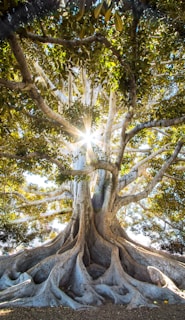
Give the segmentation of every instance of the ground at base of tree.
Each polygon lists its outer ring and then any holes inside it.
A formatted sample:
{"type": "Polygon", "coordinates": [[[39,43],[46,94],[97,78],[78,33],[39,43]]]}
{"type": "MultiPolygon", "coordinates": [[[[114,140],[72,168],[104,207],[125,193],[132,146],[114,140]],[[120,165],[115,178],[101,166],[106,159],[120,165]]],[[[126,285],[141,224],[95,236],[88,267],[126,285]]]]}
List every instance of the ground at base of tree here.
{"type": "Polygon", "coordinates": [[[85,310],[75,311],[69,308],[62,307],[34,308],[12,308],[0,309],[0,320],[31,320],[35,319],[40,320],[51,320],[55,319],[70,320],[107,320],[124,320],[122,319],[131,320],[135,320],[139,319],[144,320],[158,320],[156,319],[165,320],[180,320],[184,319],[185,311],[185,305],[169,305],[164,303],[159,305],[155,308],[151,308],[141,307],[136,309],[128,310],[126,306],[118,305],[114,305],[110,303],[100,306],[101,307],[85,310]]]}

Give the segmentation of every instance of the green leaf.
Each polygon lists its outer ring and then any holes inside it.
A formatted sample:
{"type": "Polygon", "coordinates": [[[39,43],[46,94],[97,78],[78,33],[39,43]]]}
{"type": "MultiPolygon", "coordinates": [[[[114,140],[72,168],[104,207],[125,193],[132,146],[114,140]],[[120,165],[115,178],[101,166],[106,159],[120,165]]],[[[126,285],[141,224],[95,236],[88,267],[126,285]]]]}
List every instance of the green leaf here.
{"type": "Polygon", "coordinates": [[[119,14],[118,13],[117,11],[114,15],[115,24],[116,28],[116,30],[121,32],[123,29],[123,25],[122,20],[119,14]]]}
{"type": "Polygon", "coordinates": [[[103,4],[103,2],[101,2],[94,10],[94,17],[97,19],[99,17],[103,4]]]}
{"type": "Polygon", "coordinates": [[[110,19],[112,13],[112,9],[110,8],[106,11],[105,16],[105,20],[107,23],[110,19]]]}

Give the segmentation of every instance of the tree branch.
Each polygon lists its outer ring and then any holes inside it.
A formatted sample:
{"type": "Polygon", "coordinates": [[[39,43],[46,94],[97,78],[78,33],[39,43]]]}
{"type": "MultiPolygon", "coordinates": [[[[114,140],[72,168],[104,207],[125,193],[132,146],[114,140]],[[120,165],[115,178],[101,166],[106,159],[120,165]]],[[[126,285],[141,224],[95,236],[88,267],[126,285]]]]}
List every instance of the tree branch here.
{"type": "MultiPolygon", "coordinates": [[[[41,196],[46,195],[46,197],[42,198],[42,199],[30,201],[24,196],[20,193],[15,191],[11,192],[0,192],[0,195],[5,195],[10,197],[15,196],[19,198],[23,201],[23,204],[17,206],[16,209],[32,206],[36,206],[44,203],[48,203],[56,201],[59,201],[63,199],[72,199],[71,191],[66,188],[62,188],[54,192],[42,193],[38,193],[37,192],[37,196],[39,195],[41,196]]],[[[36,193],[34,192],[27,191],[28,194],[28,192],[35,195],[36,193]]]]}
{"type": "Polygon", "coordinates": [[[124,197],[117,196],[116,200],[116,204],[115,202],[117,208],[121,208],[124,205],[126,205],[132,202],[137,202],[147,197],[149,197],[148,196],[157,184],[162,178],[165,172],[170,166],[174,161],[178,155],[183,145],[183,141],[179,141],[175,149],[173,154],[171,156],[164,164],[162,167],[155,176],[148,184],[144,190],[136,194],[132,194],[128,196],[122,196],[124,197]]]}
{"type": "Polygon", "coordinates": [[[67,184],[69,185],[65,184],[63,185],[59,188],[55,190],[50,191],[46,191],[42,192],[43,191],[29,189],[29,186],[28,188],[24,188],[24,191],[27,193],[33,194],[37,196],[38,196],[55,197],[62,194],[63,193],[69,193],[72,197],[71,183],[67,184]]]}
{"type": "Polygon", "coordinates": [[[142,174],[142,170],[139,170],[144,164],[152,159],[158,155],[166,151],[170,145],[170,144],[171,143],[167,144],[163,147],[158,150],[142,160],[135,165],[129,173],[120,178],[118,186],[118,190],[120,191],[125,187],[134,181],[142,174]]]}
{"type": "Polygon", "coordinates": [[[130,140],[138,133],[142,130],[147,128],[160,127],[167,127],[175,125],[182,124],[185,122],[185,116],[183,116],[183,117],[171,119],[167,119],[155,120],[143,123],[142,123],[138,125],[127,133],[126,142],[127,144],[129,140],[130,140]]]}
{"type": "Polygon", "coordinates": [[[13,154],[5,152],[0,152],[0,158],[12,159],[26,161],[26,160],[35,159],[47,160],[51,162],[56,165],[63,170],[64,169],[60,161],[49,156],[45,154],[37,152],[28,153],[24,155],[13,154]]]}
{"type": "Polygon", "coordinates": [[[132,112],[128,112],[125,117],[122,123],[122,129],[121,133],[120,146],[119,151],[120,149],[116,162],[119,169],[120,169],[122,161],[123,155],[126,145],[126,139],[127,133],[126,135],[126,130],[133,116],[133,113],[132,112]]]}
{"type": "MultiPolygon", "coordinates": [[[[158,219],[162,221],[166,224],[167,224],[174,229],[174,228],[183,232],[184,228],[176,225],[173,221],[173,223],[170,223],[169,221],[162,217],[158,215],[157,218],[158,219]]],[[[153,211],[145,206],[139,202],[138,205],[145,211],[147,211],[153,213],[153,211]]]]}
{"type": "MultiPolygon", "coordinates": [[[[58,122],[61,126],[62,125],[63,129],[72,135],[77,136],[75,135],[79,136],[80,132],[76,127],[71,124],[60,115],[55,112],[47,105],[37,89],[37,88],[34,84],[29,91],[29,93],[31,97],[42,112],[49,118],[53,120],[58,122]]],[[[16,59],[19,64],[23,80],[26,84],[32,84],[32,77],[30,72],[23,52],[17,40],[16,36],[12,35],[9,41],[13,52],[16,59]]]]}
{"type": "Polygon", "coordinates": [[[96,169],[101,169],[111,172],[114,176],[117,175],[118,170],[117,167],[117,166],[110,162],[102,161],[104,160],[101,160],[97,161],[98,162],[92,164],[94,168],[94,169],[98,170],[96,169]]]}
{"type": "MultiPolygon", "coordinates": [[[[184,181],[185,183],[185,179],[177,177],[172,175],[166,174],[164,174],[164,176],[170,179],[177,181],[184,181]]],[[[185,166],[184,168],[183,172],[185,170],[185,166]]]]}
{"type": "Polygon", "coordinates": [[[90,166],[88,166],[85,168],[81,170],[67,170],[61,171],[62,176],[63,175],[80,176],[85,176],[92,173],[93,171],[97,170],[102,169],[106,171],[108,171],[112,173],[112,175],[116,176],[117,172],[117,166],[111,163],[112,162],[108,162],[101,160],[99,160],[99,161],[91,163],[90,166]]]}
{"type": "Polygon", "coordinates": [[[112,130],[113,123],[115,114],[116,114],[116,96],[114,91],[112,91],[110,92],[109,103],[109,111],[107,120],[106,125],[104,136],[105,152],[108,157],[109,157],[110,151],[110,142],[112,130]]]}
{"type": "Polygon", "coordinates": [[[26,202],[27,201],[26,197],[25,197],[21,194],[19,192],[13,191],[11,192],[0,192],[0,195],[10,196],[11,197],[14,195],[19,198],[23,201],[26,202]]]}
{"type": "Polygon", "coordinates": [[[97,35],[90,36],[83,39],[67,40],[59,38],[55,38],[50,36],[43,36],[35,34],[26,31],[22,34],[20,35],[24,37],[34,41],[38,41],[42,43],[49,43],[61,45],[68,48],[71,48],[83,46],[94,42],[97,41],[97,35]]]}
{"type": "Polygon", "coordinates": [[[29,91],[34,85],[31,83],[18,82],[11,81],[4,79],[1,78],[0,81],[0,87],[5,87],[10,89],[13,90],[29,91]]]}
{"type": "MultiPolygon", "coordinates": [[[[59,210],[55,210],[43,213],[39,216],[40,219],[48,217],[55,215],[64,214],[70,213],[72,211],[71,207],[67,208],[62,208],[59,210]]],[[[33,216],[29,217],[31,216],[27,216],[22,218],[16,219],[11,221],[12,224],[23,223],[25,222],[37,220],[38,218],[33,216]]]]}
{"type": "MultiPolygon", "coordinates": [[[[63,199],[69,199],[66,195],[65,196],[63,192],[62,194],[52,197],[47,197],[42,199],[31,201],[26,200],[25,203],[18,206],[15,208],[17,209],[33,206],[35,206],[43,204],[47,203],[46,204],[57,201],[59,201],[63,199]]],[[[70,198],[70,199],[72,198],[70,196],[70,198]]]]}
{"type": "Polygon", "coordinates": [[[49,86],[52,91],[53,95],[63,104],[67,104],[68,100],[66,96],[59,90],[57,89],[56,91],[56,88],[54,84],[52,82],[48,77],[42,68],[37,61],[36,63],[35,61],[34,65],[35,69],[39,74],[45,81],[49,86]]]}

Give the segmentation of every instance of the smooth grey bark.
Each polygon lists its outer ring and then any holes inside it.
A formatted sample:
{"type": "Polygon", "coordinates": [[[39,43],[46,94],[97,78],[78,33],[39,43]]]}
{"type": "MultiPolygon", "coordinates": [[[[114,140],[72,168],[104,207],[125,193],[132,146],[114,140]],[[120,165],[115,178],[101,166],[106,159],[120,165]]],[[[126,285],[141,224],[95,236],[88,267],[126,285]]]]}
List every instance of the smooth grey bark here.
{"type": "Polygon", "coordinates": [[[11,256],[0,257],[0,268],[1,272],[0,285],[0,307],[15,306],[68,306],[76,309],[99,305],[110,299],[113,303],[126,304],[130,308],[141,306],[154,306],[153,302],[157,300],[161,301],[166,300],[170,303],[185,303],[185,293],[180,289],[185,289],[185,267],[184,258],[173,257],[141,246],[129,239],[121,228],[113,213],[104,212],[104,204],[98,212],[94,210],[90,196],[88,179],[76,183],[74,206],[71,221],[64,231],[49,243],[35,249],[23,251],[11,256]]]}

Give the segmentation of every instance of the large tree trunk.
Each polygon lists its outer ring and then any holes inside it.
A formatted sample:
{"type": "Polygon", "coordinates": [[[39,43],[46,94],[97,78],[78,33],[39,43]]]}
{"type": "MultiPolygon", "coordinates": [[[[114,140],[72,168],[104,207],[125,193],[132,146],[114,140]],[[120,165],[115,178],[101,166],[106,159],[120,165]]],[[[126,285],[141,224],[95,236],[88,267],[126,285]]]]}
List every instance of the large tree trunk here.
{"type": "Polygon", "coordinates": [[[143,247],[130,240],[116,219],[113,210],[109,212],[104,204],[100,210],[94,210],[89,191],[89,183],[86,179],[76,183],[76,190],[73,215],[69,224],[54,240],[47,244],[30,250],[25,250],[14,255],[0,258],[0,285],[1,291],[0,295],[1,307],[10,306],[69,306],[76,309],[102,304],[108,299],[119,304],[126,304],[130,307],[145,306],[154,306],[154,301],[162,301],[166,300],[170,303],[185,303],[185,294],[182,290],[185,286],[185,268],[184,259],[143,247]]]}

